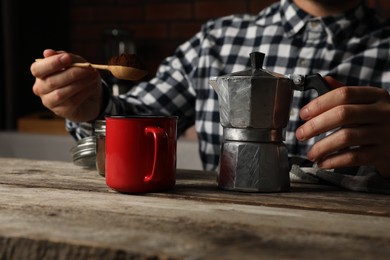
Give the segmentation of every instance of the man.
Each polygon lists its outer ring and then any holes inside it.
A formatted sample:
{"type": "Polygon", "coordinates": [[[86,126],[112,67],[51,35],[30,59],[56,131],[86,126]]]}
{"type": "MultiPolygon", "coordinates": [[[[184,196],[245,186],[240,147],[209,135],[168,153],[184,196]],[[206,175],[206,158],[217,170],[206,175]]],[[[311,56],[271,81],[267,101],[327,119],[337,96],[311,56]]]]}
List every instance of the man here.
{"type": "Polygon", "coordinates": [[[208,83],[210,77],[243,70],[249,67],[249,53],[257,50],[266,54],[263,68],[283,74],[306,74],[321,73],[335,90],[315,99],[316,93],[295,91],[289,125],[286,130],[286,143],[291,155],[306,157],[324,169],[368,165],[372,166],[383,176],[390,177],[390,98],[390,24],[378,17],[359,0],[329,1],[321,0],[282,0],[255,15],[230,16],[212,20],[205,24],[200,32],[179,47],[174,54],[163,62],[154,79],[141,83],[121,98],[110,97],[97,72],[91,69],[69,67],[71,63],[83,61],[81,57],[68,53],[49,50],[44,51],[45,60],[33,63],[30,70],[37,79],[32,89],[36,95],[40,96],[44,105],[60,116],[67,118],[67,128],[77,139],[91,134],[93,120],[108,114],[167,114],[180,116],[178,128],[179,134],[195,123],[199,141],[201,158],[205,169],[214,171],[218,164],[222,132],[219,120],[217,95],[208,83]],[[320,140],[317,135],[336,129],[334,133],[320,140]]]}

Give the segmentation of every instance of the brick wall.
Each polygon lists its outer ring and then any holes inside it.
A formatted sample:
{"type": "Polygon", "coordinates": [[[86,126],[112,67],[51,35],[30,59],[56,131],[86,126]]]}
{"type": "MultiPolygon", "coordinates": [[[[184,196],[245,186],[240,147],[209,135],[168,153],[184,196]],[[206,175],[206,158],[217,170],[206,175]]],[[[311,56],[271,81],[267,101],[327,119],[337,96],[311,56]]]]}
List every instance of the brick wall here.
{"type": "Polygon", "coordinates": [[[71,10],[71,28],[70,32],[71,50],[94,62],[106,62],[103,52],[103,44],[104,40],[103,31],[107,29],[118,28],[130,31],[137,48],[137,52],[144,61],[149,71],[154,72],[163,58],[172,54],[176,47],[199,31],[201,24],[213,17],[217,17],[231,14],[248,12],[255,13],[276,0],[257,1],[253,0],[240,1],[234,0],[132,0],[73,0],[71,10]]]}
{"type": "MultiPolygon", "coordinates": [[[[211,18],[237,13],[256,13],[266,6],[276,1],[273,0],[150,0],[72,0],[71,4],[70,17],[70,33],[71,51],[79,54],[92,62],[106,63],[103,53],[103,30],[117,28],[127,30],[131,32],[140,57],[144,60],[148,70],[153,74],[161,60],[172,53],[178,45],[199,31],[201,24],[211,18]]],[[[367,0],[370,5],[379,9],[383,15],[390,17],[390,0],[367,0]]]]}

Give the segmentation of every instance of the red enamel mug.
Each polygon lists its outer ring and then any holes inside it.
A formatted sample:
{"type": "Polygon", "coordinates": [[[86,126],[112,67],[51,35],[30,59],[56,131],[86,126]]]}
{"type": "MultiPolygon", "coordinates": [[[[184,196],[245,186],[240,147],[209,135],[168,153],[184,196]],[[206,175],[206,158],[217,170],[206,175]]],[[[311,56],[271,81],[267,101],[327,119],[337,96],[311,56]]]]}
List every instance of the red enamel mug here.
{"type": "Polygon", "coordinates": [[[175,186],[176,176],[177,122],[177,117],[173,116],[106,116],[106,159],[105,174],[107,186],[116,191],[124,193],[141,193],[162,191],[170,189],[175,186]]]}

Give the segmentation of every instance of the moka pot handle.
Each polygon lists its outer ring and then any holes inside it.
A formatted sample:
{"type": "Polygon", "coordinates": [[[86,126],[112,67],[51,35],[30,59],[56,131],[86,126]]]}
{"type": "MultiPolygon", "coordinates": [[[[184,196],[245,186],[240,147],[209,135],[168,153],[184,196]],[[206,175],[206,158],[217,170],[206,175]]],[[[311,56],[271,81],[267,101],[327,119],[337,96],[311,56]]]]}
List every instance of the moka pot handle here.
{"type": "Polygon", "coordinates": [[[291,74],[287,76],[292,80],[294,84],[293,88],[294,90],[305,91],[311,89],[312,89],[316,90],[319,96],[324,94],[330,91],[331,89],[329,85],[325,80],[320,74],[316,73],[316,74],[307,75],[291,74]]]}

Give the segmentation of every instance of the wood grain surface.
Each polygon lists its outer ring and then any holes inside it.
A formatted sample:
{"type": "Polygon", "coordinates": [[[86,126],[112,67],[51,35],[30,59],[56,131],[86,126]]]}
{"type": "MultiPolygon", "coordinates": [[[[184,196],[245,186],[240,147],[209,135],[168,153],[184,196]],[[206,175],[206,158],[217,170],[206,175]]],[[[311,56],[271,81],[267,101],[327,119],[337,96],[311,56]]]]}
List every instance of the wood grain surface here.
{"type": "Polygon", "coordinates": [[[94,170],[82,169],[70,163],[0,158],[0,259],[266,259],[270,258],[285,259],[387,259],[390,254],[390,217],[389,196],[385,195],[351,192],[324,185],[293,184],[290,192],[280,193],[246,193],[217,190],[214,172],[178,170],[176,187],[169,192],[132,195],[118,193],[108,189],[103,178],[94,170]]]}

